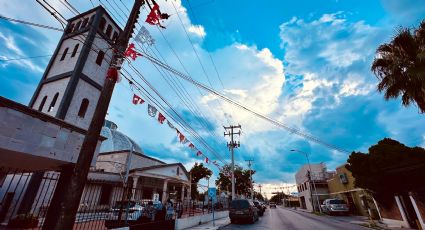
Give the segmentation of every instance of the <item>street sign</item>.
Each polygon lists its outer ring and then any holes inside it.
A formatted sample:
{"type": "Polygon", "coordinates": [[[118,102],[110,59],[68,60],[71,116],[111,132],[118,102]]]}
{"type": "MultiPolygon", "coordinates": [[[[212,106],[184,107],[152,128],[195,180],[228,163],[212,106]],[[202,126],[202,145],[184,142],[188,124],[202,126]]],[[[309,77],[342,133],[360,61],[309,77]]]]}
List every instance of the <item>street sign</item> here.
{"type": "Polygon", "coordinates": [[[217,192],[216,188],[208,188],[208,197],[212,199],[212,203],[216,203],[217,201],[216,190],[217,192]]]}

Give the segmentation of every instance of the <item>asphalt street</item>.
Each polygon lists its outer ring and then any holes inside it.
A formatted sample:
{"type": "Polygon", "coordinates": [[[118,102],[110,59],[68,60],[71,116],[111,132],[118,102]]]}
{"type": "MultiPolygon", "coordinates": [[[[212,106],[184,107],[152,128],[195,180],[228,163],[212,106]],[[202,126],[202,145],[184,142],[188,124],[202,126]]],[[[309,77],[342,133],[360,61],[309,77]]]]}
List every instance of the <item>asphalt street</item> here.
{"type": "Polygon", "coordinates": [[[325,230],[339,230],[343,229],[352,230],[362,230],[369,229],[358,225],[349,223],[352,217],[324,216],[319,216],[309,213],[278,207],[276,209],[272,209],[268,208],[262,217],[254,224],[247,224],[243,223],[239,224],[231,224],[221,229],[230,230],[238,229],[251,230],[263,229],[278,230],[325,230]]]}

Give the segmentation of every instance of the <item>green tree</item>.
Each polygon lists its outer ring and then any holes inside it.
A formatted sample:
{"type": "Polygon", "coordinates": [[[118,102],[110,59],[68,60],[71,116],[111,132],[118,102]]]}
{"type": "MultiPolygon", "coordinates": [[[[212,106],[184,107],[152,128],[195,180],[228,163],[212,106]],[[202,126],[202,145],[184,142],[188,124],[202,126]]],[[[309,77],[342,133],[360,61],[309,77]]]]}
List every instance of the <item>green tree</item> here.
{"type": "MultiPolygon", "coordinates": [[[[236,194],[240,194],[249,195],[252,187],[251,185],[250,174],[250,170],[248,169],[244,169],[241,167],[237,165],[235,165],[235,189],[236,194]]],[[[231,165],[224,165],[221,169],[219,173],[219,175],[216,181],[216,186],[221,190],[227,191],[231,191],[231,165]]],[[[251,171],[252,175],[254,175],[256,171],[252,170],[251,171]]]]}
{"type": "Polygon", "coordinates": [[[280,203],[282,202],[282,199],[284,199],[288,197],[288,195],[282,192],[277,192],[276,194],[271,197],[269,201],[271,202],[280,203]]]}
{"type": "Polygon", "coordinates": [[[377,54],[371,68],[379,80],[377,88],[379,92],[384,92],[384,98],[387,100],[401,96],[402,104],[407,106],[415,102],[418,106],[421,113],[425,113],[425,20],[423,20],[419,27],[414,30],[406,28],[401,28],[392,40],[388,43],[383,44],[379,46],[376,52],[377,54]]]}
{"type": "Polygon", "coordinates": [[[354,152],[349,156],[347,168],[351,171],[354,178],[356,187],[367,189],[377,196],[384,196],[411,191],[418,189],[418,181],[425,181],[425,149],[418,147],[409,147],[397,141],[387,138],[385,138],[369,148],[369,153],[354,152]]]}
{"type": "Polygon", "coordinates": [[[195,165],[191,168],[190,172],[192,180],[191,183],[192,183],[191,190],[191,195],[192,199],[197,199],[199,196],[198,188],[197,184],[198,184],[200,180],[211,176],[212,175],[212,171],[204,166],[203,163],[197,164],[199,163],[195,163],[195,165]]]}
{"type": "Polygon", "coordinates": [[[258,192],[254,192],[254,199],[258,200],[263,201],[265,200],[262,194],[258,192]]]}

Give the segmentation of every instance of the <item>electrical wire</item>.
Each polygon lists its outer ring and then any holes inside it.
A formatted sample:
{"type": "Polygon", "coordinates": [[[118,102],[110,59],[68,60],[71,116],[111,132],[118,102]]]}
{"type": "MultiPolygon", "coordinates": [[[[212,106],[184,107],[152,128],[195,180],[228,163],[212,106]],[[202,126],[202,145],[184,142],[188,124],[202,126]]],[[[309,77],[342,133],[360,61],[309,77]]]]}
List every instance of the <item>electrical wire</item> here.
{"type": "Polygon", "coordinates": [[[271,123],[288,131],[292,134],[295,134],[315,143],[320,144],[328,148],[342,152],[347,153],[351,153],[351,152],[332,144],[330,144],[317,138],[310,134],[305,133],[298,129],[290,127],[278,121],[268,117],[247,107],[247,106],[241,104],[225,96],[213,89],[197,81],[196,81],[182,73],[156,59],[148,54],[143,54],[145,58],[149,60],[153,63],[169,71],[175,75],[193,84],[198,87],[211,93],[217,96],[223,100],[248,112],[258,117],[271,123]]]}
{"type": "Polygon", "coordinates": [[[0,14],[0,19],[6,20],[8,21],[20,23],[24,24],[38,27],[47,29],[59,31],[63,32],[65,30],[63,29],[62,29],[50,26],[39,24],[17,19],[15,19],[1,15],[0,14]]]}

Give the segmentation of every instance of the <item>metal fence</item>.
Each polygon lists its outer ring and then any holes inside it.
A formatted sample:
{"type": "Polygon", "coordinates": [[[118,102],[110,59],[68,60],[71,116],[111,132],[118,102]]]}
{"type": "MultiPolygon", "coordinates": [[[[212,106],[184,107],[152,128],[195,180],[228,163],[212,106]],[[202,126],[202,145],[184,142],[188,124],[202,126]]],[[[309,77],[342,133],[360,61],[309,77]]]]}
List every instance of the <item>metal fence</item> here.
{"type": "MultiPolygon", "coordinates": [[[[133,189],[132,188],[126,189],[122,183],[115,183],[104,181],[88,181],[83,192],[74,225],[74,229],[104,229],[126,225],[128,226],[155,225],[161,226],[157,229],[167,229],[174,224],[175,219],[210,213],[213,211],[227,210],[229,201],[225,198],[219,199],[213,206],[211,201],[203,201],[187,200],[173,202],[172,209],[172,214],[167,216],[167,212],[165,204],[146,199],[134,199],[134,194],[141,194],[143,188],[133,189]]],[[[60,174],[52,171],[40,172],[23,172],[15,170],[0,168],[0,229],[20,228],[31,229],[41,229],[60,174]]]]}

